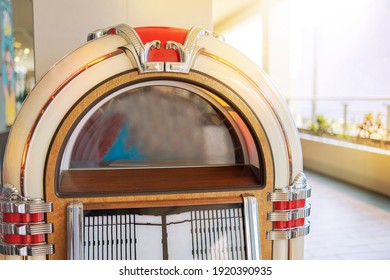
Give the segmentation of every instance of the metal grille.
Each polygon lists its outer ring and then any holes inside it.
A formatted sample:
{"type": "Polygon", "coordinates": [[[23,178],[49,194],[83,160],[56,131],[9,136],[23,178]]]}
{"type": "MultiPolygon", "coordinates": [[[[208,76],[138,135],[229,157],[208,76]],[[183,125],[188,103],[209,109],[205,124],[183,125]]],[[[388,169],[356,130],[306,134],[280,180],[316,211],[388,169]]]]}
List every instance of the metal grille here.
{"type": "Polygon", "coordinates": [[[244,228],[243,229],[242,210],[237,208],[235,209],[205,210],[206,211],[192,211],[191,216],[192,251],[193,259],[200,260],[236,260],[245,259],[244,228]]]}
{"type": "Polygon", "coordinates": [[[84,258],[88,260],[130,260],[135,259],[136,253],[136,245],[134,215],[104,215],[100,216],[84,216],[84,258]]]}
{"type": "Polygon", "coordinates": [[[84,211],[84,217],[83,221],[84,227],[83,233],[84,259],[89,260],[126,260],[149,259],[182,259],[209,260],[246,259],[244,235],[243,213],[241,204],[223,205],[143,209],[127,209],[104,211],[84,211]]]}

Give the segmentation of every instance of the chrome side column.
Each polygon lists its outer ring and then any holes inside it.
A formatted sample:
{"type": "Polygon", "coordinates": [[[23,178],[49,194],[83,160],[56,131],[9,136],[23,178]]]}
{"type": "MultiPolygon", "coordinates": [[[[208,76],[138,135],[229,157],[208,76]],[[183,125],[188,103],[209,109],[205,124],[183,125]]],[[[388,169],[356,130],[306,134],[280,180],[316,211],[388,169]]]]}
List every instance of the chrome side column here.
{"type": "Polygon", "coordinates": [[[311,196],[311,186],[307,184],[305,174],[300,172],[295,179],[292,185],[282,189],[278,189],[273,192],[268,194],[268,200],[274,203],[274,211],[268,213],[267,217],[273,224],[273,231],[267,231],[267,239],[273,241],[277,249],[274,253],[274,259],[303,259],[303,237],[310,233],[310,223],[305,219],[310,215],[311,205],[306,202],[306,199],[311,196]]]}
{"type": "Polygon", "coordinates": [[[260,260],[261,258],[260,238],[259,231],[259,226],[258,205],[256,197],[252,195],[243,195],[244,203],[244,213],[245,235],[245,239],[247,246],[247,260],[260,260]]]}
{"type": "Polygon", "coordinates": [[[73,202],[68,204],[67,209],[67,229],[68,255],[68,259],[73,260],[83,260],[84,256],[83,255],[83,239],[84,241],[83,234],[83,204],[80,202],[73,202]]]}
{"type": "Polygon", "coordinates": [[[10,184],[0,185],[0,254],[5,259],[15,259],[46,258],[46,256],[54,253],[54,244],[47,244],[47,234],[53,233],[53,227],[51,223],[46,223],[45,214],[53,211],[53,204],[50,202],[45,202],[42,198],[34,199],[27,197],[23,197],[15,187],[10,184]]]}

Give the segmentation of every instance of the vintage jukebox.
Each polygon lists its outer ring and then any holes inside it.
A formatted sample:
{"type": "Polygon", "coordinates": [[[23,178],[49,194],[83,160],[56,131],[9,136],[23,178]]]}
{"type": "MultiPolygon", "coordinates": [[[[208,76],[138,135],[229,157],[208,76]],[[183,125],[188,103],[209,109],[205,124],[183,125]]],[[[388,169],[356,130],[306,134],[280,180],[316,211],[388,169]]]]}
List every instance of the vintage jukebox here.
{"type": "Polygon", "coordinates": [[[309,234],[310,205],[306,202],[311,190],[302,171],[300,140],[285,102],[265,74],[243,55],[214,34],[198,27],[188,30],[160,27],[131,28],[124,24],[90,33],[87,43],[64,58],[51,68],[28,96],[11,130],[5,150],[0,202],[0,259],[79,259],[92,260],[169,259],[303,259],[304,235],[309,234]]]}

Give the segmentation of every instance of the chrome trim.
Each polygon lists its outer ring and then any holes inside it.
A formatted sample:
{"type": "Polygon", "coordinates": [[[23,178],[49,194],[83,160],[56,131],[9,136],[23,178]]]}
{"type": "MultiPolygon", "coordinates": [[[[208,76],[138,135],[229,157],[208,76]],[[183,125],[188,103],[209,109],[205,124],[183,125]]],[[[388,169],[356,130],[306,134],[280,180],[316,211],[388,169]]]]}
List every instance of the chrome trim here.
{"type": "Polygon", "coordinates": [[[268,193],[268,200],[272,202],[282,201],[291,201],[296,200],[309,198],[311,195],[311,186],[307,185],[306,189],[292,190],[293,191],[286,189],[280,190],[276,190],[272,193],[268,193]]]}
{"type": "Polygon", "coordinates": [[[266,236],[267,240],[284,240],[293,239],[299,237],[306,236],[310,231],[310,223],[308,222],[303,226],[294,228],[282,229],[275,230],[271,231],[267,231],[267,232],[266,236]]]}
{"type": "Polygon", "coordinates": [[[5,213],[17,213],[24,214],[45,213],[52,212],[53,210],[53,203],[51,202],[45,202],[41,200],[34,200],[32,201],[0,201],[0,212],[5,213]]]}
{"type": "Polygon", "coordinates": [[[165,45],[165,50],[173,49],[178,52],[180,60],[179,62],[153,62],[149,61],[149,53],[152,48],[160,49],[162,43],[158,40],[155,40],[144,45],[136,31],[131,27],[125,24],[121,24],[116,26],[95,31],[89,34],[87,39],[90,40],[104,36],[110,33],[121,35],[129,44],[119,48],[125,51],[131,61],[137,65],[138,70],[140,73],[161,72],[189,73],[196,56],[202,48],[197,45],[197,41],[204,36],[212,36],[218,39],[222,40],[221,36],[208,31],[200,27],[192,27],[188,33],[185,40],[184,45],[178,42],[171,41],[167,41],[165,45]]]}
{"type": "Polygon", "coordinates": [[[92,32],[87,35],[87,41],[90,41],[104,36],[108,33],[104,31],[106,30],[98,29],[100,30],[96,30],[92,32]]]}
{"type": "Polygon", "coordinates": [[[53,232],[53,228],[52,224],[41,223],[33,224],[22,224],[8,223],[0,222],[0,234],[7,234],[28,235],[47,234],[53,232]]]}
{"type": "Polygon", "coordinates": [[[285,210],[277,210],[273,212],[268,212],[267,215],[267,219],[271,221],[289,221],[307,217],[310,216],[311,205],[307,204],[304,208],[293,209],[285,210]]]}
{"type": "Polygon", "coordinates": [[[7,183],[3,185],[0,185],[0,201],[3,200],[9,201],[10,200],[21,200],[22,198],[17,188],[10,184],[7,183]]]}
{"type": "Polygon", "coordinates": [[[41,199],[32,199],[28,197],[23,197],[19,192],[13,185],[9,184],[0,185],[0,213],[15,213],[24,214],[45,213],[52,212],[53,208],[53,204],[50,202],[46,202],[41,199]]]}
{"type": "Polygon", "coordinates": [[[307,186],[307,182],[306,175],[302,172],[300,172],[295,178],[293,182],[293,186],[298,189],[303,188],[305,188],[307,186]]]}
{"type": "Polygon", "coordinates": [[[244,215],[245,235],[245,239],[247,246],[247,260],[261,260],[260,237],[259,233],[258,210],[258,205],[257,200],[255,196],[248,194],[243,195],[244,205],[244,215]]]}
{"type": "Polygon", "coordinates": [[[135,30],[129,26],[125,24],[121,24],[116,26],[104,29],[94,31],[88,35],[88,40],[99,38],[108,34],[112,32],[123,37],[128,43],[128,45],[118,48],[126,53],[130,60],[137,65],[137,68],[140,73],[157,72],[163,72],[165,67],[164,66],[164,62],[149,62],[148,58],[150,50],[154,48],[160,49],[161,45],[161,42],[157,40],[143,44],[142,41],[135,30]]]}
{"type": "Polygon", "coordinates": [[[0,254],[7,255],[14,255],[27,257],[30,256],[39,256],[53,254],[54,252],[54,245],[52,244],[27,245],[12,245],[1,243],[0,244],[0,254]]]}
{"type": "Polygon", "coordinates": [[[83,204],[80,202],[73,202],[68,204],[67,209],[67,241],[68,259],[73,260],[83,260],[83,204]]]}
{"type": "Polygon", "coordinates": [[[285,188],[281,189],[277,189],[272,193],[268,193],[267,196],[268,201],[275,202],[282,201],[290,201],[309,198],[311,195],[311,186],[307,184],[306,179],[306,177],[303,172],[300,172],[296,177],[291,185],[285,188]]]}
{"type": "Polygon", "coordinates": [[[215,36],[210,32],[200,27],[194,27],[190,29],[183,46],[181,43],[170,41],[166,41],[166,49],[173,49],[178,51],[180,59],[180,62],[165,62],[165,72],[171,72],[188,73],[193,65],[194,60],[197,55],[202,49],[201,47],[197,46],[197,42],[201,37],[208,36],[215,36]]]}

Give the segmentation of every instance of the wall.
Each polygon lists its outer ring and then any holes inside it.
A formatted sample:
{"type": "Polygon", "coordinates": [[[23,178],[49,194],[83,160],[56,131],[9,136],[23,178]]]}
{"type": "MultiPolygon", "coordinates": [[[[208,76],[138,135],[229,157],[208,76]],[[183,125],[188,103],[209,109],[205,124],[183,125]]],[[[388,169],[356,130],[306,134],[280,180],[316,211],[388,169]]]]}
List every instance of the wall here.
{"type": "Polygon", "coordinates": [[[86,42],[87,34],[97,29],[109,27],[117,24],[126,23],[132,26],[146,26],[155,25],[189,28],[196,25],[212,30],[212,0],[182,0],[179,2],[175,0],[114,0],[110,1],[104,0],[85,0],[81,1],[77,0],[58,1],[48,0],[33,0],[34,18],[34,36],[35,48],[36,80],[39,81],[42,77],[50,68],[55,63],[64,56],[86,42]]]}
{"type": "Polygon", "coordinates": [[[390,151],[383,150],[355,144],[342,142],[338,140],[333,140],[307,135],[302,135],[301,140],[302,144],[304,168],[310,170],[321,173],[326,175],[349,183],[375,192],[390,196],[390,175],[389,171],[390,161],[390,151]]]}

